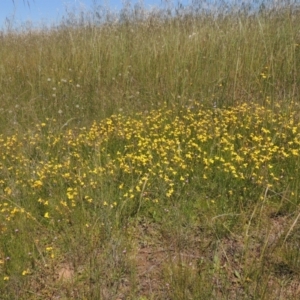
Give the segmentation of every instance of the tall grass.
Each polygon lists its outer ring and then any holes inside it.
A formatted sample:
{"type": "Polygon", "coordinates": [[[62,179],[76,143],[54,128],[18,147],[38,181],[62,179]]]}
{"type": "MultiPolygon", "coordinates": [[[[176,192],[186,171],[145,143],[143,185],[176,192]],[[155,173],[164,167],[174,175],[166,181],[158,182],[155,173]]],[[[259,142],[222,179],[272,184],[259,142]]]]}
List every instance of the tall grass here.
{"type": "Polygon", "coordinates": [[[1,131],[18,126],[23,128],[32,122],[42,121],[47,117],[56,117],[62,125],[71,118],[76,118],[73,124],[85,124],[89,120],[100,119],[120,110],[130,112],[157,107],[165,101],[170,105],[185,105],[189,99],[196,99],[205,103],[209,106],[217,105],[222,107],[245,101],[264,102],[267,96],[272,100],[289,101],[297,97],[299,84],[299,33],[298,10],[283,9],[279,12],[263,12],[253,15],[238,14],[214,15],[185,15],[167,19],[156,13],[142,20],[106,24],[102,26],[95,26],[91,23],[76,24],[75,20],[63,23],[55,28],[41,31],[9,32],[1,38],[1,46],[1,131]]]}
{"type": "Polygon", "coordinates": [[[299,111],[300,24],[298,6],[294,4],[276,8],[267,6],[254,13],[249,7],[238,10],[228,9],[224,3],[215,11],[205,12],[196,6],[185,9],[146,12],[137,7],[124,9],[118,21],[110,15],[68,15],[58,26],[49,28],[8,30],[1,35],[0,94],[0,294],[3,299],[278,299],[298,299],[300,264],[298,251],[299,201],[299,146],[300,142],[299,111]]]}

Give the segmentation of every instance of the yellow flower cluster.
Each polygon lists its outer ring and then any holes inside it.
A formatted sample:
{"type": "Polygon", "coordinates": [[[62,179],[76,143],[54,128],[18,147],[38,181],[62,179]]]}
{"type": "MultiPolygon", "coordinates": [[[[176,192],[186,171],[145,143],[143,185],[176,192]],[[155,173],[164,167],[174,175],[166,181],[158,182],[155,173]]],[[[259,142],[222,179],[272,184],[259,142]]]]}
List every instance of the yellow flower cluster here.
{"type": "Polygon", "coordinates": [[[77,207],[101,206],[111,209],[131,200],[157,202],[176,200],[187,187],[192,186],[202,193],[221,186],[230,191],[230,195],[237,191],[241,194],[259,187],[266,187],[280,191],[287,183],[291,188],[297,177],[299,162],[300,129],[296,114],[291,108],[288,114],[252,104],[243,104],[229,109],[207,108],[194,102],[193,105],[176,112],[166,108],[138,114],[133,117],[114,115],[88,128],[78,128],[67,130],[63,133],[54,131],[51,126],[55,120],[37,125],[36,131],[23,136],[17,134],[7,137],[0,136],[0,185],[1,189],[0,218],[4,223],[12,219],[16,214],[29,211],[32,203],[36,201],[39,213],[36,218],[50,219],[57,214],[60,216],[70,212],[77,207]]]}

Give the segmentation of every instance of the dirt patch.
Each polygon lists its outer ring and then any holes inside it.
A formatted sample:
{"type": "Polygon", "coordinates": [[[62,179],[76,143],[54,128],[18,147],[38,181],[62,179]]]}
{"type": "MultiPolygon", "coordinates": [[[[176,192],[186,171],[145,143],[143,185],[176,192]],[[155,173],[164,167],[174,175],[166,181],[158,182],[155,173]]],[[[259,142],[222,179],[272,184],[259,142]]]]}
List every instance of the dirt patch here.
{"type": "Polygon", "coordinates": [[[74,277],[75,273],[73,266],[69,263],[65,263],[61,265],[60,265],[57,272],[57,277],[59,281],[66,282],[72,281],[74,277]]]}

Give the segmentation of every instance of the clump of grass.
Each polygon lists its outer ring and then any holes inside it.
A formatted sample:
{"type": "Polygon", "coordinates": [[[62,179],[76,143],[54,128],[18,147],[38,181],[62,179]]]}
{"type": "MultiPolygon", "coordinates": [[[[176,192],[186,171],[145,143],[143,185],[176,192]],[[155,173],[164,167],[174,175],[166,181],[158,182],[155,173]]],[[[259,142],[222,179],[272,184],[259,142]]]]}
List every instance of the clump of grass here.
{"type": "Polygon", "coordinates": [[[2,103],[0,129],[0,289],[3,299],[41,299],[57,297],[85,299],[202,299],[206,298],[221,299],[277,299],[279,292],[287,299],[296,299],[299,276],[298,233],[299,205],[299,149],[300,139],[298,91],[298,10],[291,11],[284,7],[279,11],[267,9],[254,14],[231,10],[224,13],[208,14],[179,11],[176,16],[164,12],[154,13],[142,18],[127,11],[119,22],[107,22],[100,25],[70,16],[57,27],[36,32],[7,32],[3,37],[1,79],[2,103]]]}

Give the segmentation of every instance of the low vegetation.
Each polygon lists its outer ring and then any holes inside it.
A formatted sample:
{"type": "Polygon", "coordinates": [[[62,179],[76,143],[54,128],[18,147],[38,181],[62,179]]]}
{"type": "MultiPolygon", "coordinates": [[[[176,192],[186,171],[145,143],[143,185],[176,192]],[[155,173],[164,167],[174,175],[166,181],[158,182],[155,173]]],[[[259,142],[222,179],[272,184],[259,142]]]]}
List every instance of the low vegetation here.
{"type": "Polygon", "coordinates": [[[98,13],[99,25],[92,15],[70,15],[57,26],[37,30],[32,28],[6,30],[1,37],[0,85],[1,89],[0,129],[0,290],[2,299],[295,299],[300,297],[299,217],[300,171],[300,109],[299,105],[300,29],[298,5],[294,3],[280,7],[261,6],[260,10],[234,9],[205,12],[199,8],[193,13],[192,8],[146,12],[142,9],[126,7],[117,22],[106,13],[106,21],[98,13]]]}

